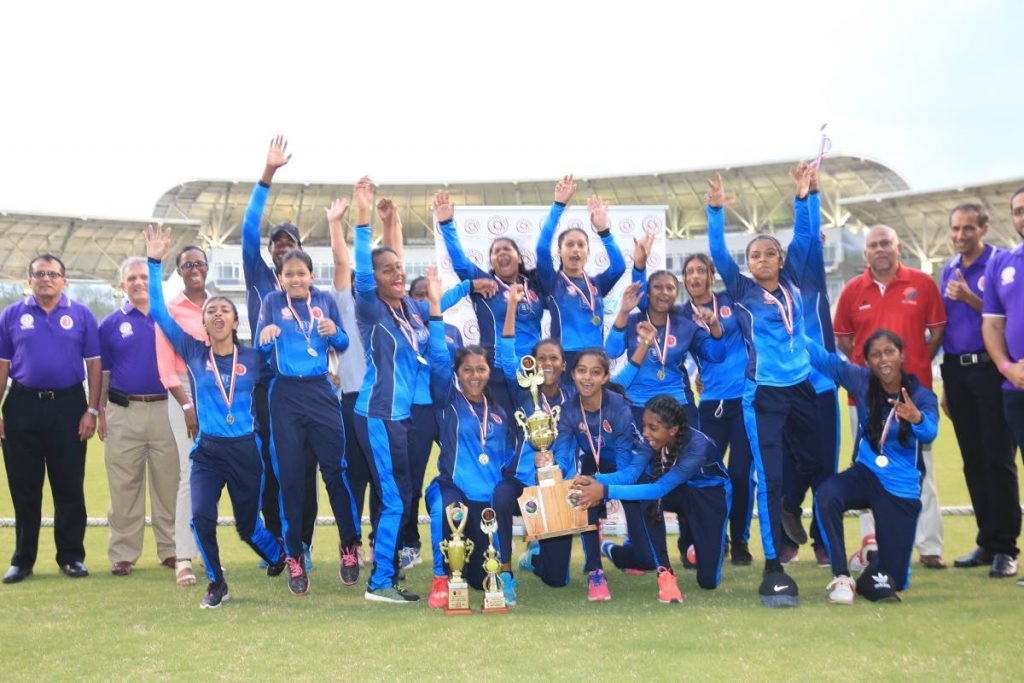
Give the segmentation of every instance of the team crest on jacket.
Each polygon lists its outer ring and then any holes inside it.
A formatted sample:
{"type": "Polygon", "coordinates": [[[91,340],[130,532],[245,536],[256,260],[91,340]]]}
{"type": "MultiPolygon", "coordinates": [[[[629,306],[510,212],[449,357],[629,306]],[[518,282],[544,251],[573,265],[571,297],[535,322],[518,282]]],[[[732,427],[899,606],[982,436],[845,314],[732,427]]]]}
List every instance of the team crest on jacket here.
{"type": "Polygon", "coordinates": [[[1001,284],[1005,286],[1013,283],[1015,278],[1015,266],[1007,266],[1001,271],[1000,276],[1001,284]]]}
{"type": "Polygon", "coordinates": [[[293,318],[292,314],[287,306],[282,308],[280,312],[282,319],[287,320],[292,320],[293,318]]]}
{"type": "Polygon", "coordinates": [[[978,287],[979,291],[984,292],[985,280],[985,276],[983,275],[979,278],[978,283],[978,287]]]}
{"type": "Polygon", "coordinates": [[[247,369],[245,365],[241,363],[236,363],[235,368],[235,374],[239,376],[243,376],[247,374],[247,369]]]}
{"type": "Polygon", "coordinates": [[[74,322],[70,315],[64,314],[60,319],[59,323],[62,328],[66,330],[71,330],[74,326],[74,322]]]}
{"type": "Polygon", "coordinates": [[[127,321],[123,321],[119,326],[119,333],[121,334],[122,338],[126,338],[132,335],[133,331],[131,323],[127,321]]]}
{"type": "Polygon", "coordinates": [[[499,425],[503,424],[501,419],[499,415],[493,413],[492,412],[491,417],[494,422],[495,423],[499,425]]]}
{"type": "Polygon", "coordinates": [[[324,315],[323,310],[319,307],[312,307],[312,316],[317,320],[323,319],[324,315]]]}
{"type": "Polygon", "coordinates": [[[605,432],[610,434],[611,432],[612,434],[612,428],[608,420],[607,419],[603,421],[602,426],[605,432]]]}
{"type": "Polygon", "coordinates": [[[667,338],[667,346],[671,347],[675,347],[677,343],[677,338],[673,335],[669,335],[667,338]]]}
{"type": "Polygon", "coordinates": [[[722,306],[719,310],[720,317],[725,318],[729,318],[732,314],[731,307],[727,306],[722,306]]]}
{"type": "Polygon", "coordinates": [[[34,318],[30,313],[26,313],[21,316],[19,321],[21,326],[21,329],[24,330],[34,329],[34,318]]]}

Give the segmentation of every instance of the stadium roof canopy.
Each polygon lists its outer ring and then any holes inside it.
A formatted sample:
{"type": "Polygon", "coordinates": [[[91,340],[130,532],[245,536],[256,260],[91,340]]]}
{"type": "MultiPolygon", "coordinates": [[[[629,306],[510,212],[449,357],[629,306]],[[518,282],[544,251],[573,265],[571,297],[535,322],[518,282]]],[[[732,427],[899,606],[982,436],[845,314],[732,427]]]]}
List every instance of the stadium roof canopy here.
{"type": "MultiPolygon", "coordinates": [[[[145,255],[145,247],[141,232],[151,220],[98,218],[48,214],[29,214],[10,211],[0,211],[0,236],[3,246],[0,250],[0,275],[3,279],[23,281],[28,277],[28,267],[32,258],[41,253],[53,253],[64,261],[69,278],[88,280],[96,279],[115,284],[119,279],[119,267],[124,258],[133,255],[145,255]]],[[[190,243],[198,243],[199,221],[175,220],[165,222],[172,225],[172,251],[190,243]]]]}
{"type": "MultiPolygon", "coordinates": [[[[721,170],[730,192],[737,195],[737,201],[730,205],[731,225],[753,231],[792,225],[792,184],[787,171],[796,161],[787,161],[713,169],[595,178],[578,178],[577,202],[596,192],[609,204],[669,205],[668,227],[670,237],[689,237],[692,231],[704,232],[706,220],[704,214],[705,180],[721,170]]],[[[456,205],[545,205],[551,203],[556,179],[531,181],[380,184],[377,195],[391,197],[398,204],[408,240],[430,240],[432,228],[431,204],[434,192],[442,186],[449,190],[456,205]]],[[[214,243],[238,242],[241,222],[255,178],[246,181],[202,180],[186,182],[167,191],[155,205],[154,216],[198,220],[214,243]]],[[[335,197],[351,197],[352,184],[274,182],[264,216],[265,226],[287,221],[299,225],[305,244],[327,244],[329,239],[324,210],[335,197]]],[[[894,171],[877,161],[853,156],[829,156],[822,171],[823,207],[826,222],[837,224],[844,217],[837,201],[843,197],[908,190],[908,184],[894,171]]]]}
{"type": "Polygon", "coordinates": [[[852,223],[867,227],[880,223],[888,225],[896,230],[904,244],[905,254],[908,249],[922,262],[945,263],[953,254],[949,232],[949,216],[954,207],[965,202],[978,203],[985,207],[990,217],[990,226],[986,241],[1002,246],[1016,244],[1019,239],[1014,230],[1010,214],[1010,196],[1024,185],[1024,179],[1019,178],[984,184],[918,192],[901,191],[840,199],[840,207],[851,215],[852,223]]]}

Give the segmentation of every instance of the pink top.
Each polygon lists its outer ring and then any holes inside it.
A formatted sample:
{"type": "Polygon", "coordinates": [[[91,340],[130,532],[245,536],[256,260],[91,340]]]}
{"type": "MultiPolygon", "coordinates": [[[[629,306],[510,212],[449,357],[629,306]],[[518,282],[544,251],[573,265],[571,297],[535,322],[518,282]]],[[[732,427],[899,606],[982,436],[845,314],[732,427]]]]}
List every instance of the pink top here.
{"type": "MultiPolygon", "coordinates": [[[[183,291],[167,302],[167,308],[172,318],[181,326],[184,331],[198,340],[208,343],[208,338],[203,324],[203,308],[195,305],[183,291]]],[[[181,385],[180,376],[187,372],[185,362],[175,351],[159,327],[156,331],[156,347],[157,361],[160,379],[165,388],[170,389],[181,385]]]]}

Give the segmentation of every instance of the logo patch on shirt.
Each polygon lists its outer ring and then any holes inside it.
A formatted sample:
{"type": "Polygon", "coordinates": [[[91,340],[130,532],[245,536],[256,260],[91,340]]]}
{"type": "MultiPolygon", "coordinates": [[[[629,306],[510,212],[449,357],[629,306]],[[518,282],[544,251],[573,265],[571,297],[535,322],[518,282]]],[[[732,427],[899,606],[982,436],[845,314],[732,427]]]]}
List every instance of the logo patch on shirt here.
{"type": "Polygon", "coordinates": [[[1015,276],[1015,266],[1007,266],[1002,270],[1000,274],[1001,284],[1005,286],[1010,284],[1014,282],[1015,276]]]}
{"type": "Polygon", "coordinates": [[[917,302],[918,292],[916,288],[910,287],[906,287],[903,292],[903,298],[902,303],[905,304],[916,305],[917,302]]]}
{"type": "Polygon", "coordinates": [[[729,318],[732,314],[731,307],[727,306],[722,306],[719,311],[720,317],[725,318],[729,318]]]}
{"type": "Polygon", "coordinates": [[[324,313],[320,307],[312,307],[312,314],[314,318],[319,320],[324,317],[324,313]]]}
{"type": "Polygon", "coordinates": [[[858,310],[868,310],[871,308],[871,304],[865,301],[866,302],[862,302],[858,308],[858,310]]]}
{"type": "Polygon", "coordinates": [[[610,434],[612,432],[612,428],[608,420],[604,420],[602,424],[602,426],[605,432],[610,434]]]}
{"type": "Polygon", "coordinates": [[[238,376],[243,376],[247,374],[247,369],[245,365],[241,363],[236,363],[235,368],[235,374],[238,376]]]}
{"type": "Polygon", "coordinates": [[[978,283],[978,287],[979,291],[984,292],[985,280],[985,276],[983,275],[979,278],[978,283]]]}
{"type": "Polygon", "coordinates": [[[450,344],[454,344],[455,343],[453,338],[451,336],[447,336],[447,334],[445,337],[446,343],[450,344]]]}
{"type": "Polygon", "coordinates": [[[491,416],[492,419],[496,424],[501,425],[502,423],[501,417],[497,415],[492,413],[491,416]]]}
{"type": "Polygon", "coordinates": [[[122,338],[126,338],[132,335],[133,331],[131,323],[127,321],[120,323],[119,330],[120,335],[121,334],[122,338]]]}
{"type": "Polygon", "coordinates": [[[673,335],[669,335],[667,339],[667,346],[671,347],[675,347],[677,343],[677,338],[673,335]]]}
{"type": "Polygon", "coordinates": [[[20,318],[20,324],[22,330],[34,329],[34,317],[28,313],[24,313],[20,318]]]}
{"type": "Polygon", "coordinates": [[[59,323],[62,328],[66,330],[71,330],[74,326],[74,322],[70,315],[65,314],[60,318],[59,323]]]}
{"type": "Polygon", "coordinates": [[[287,307],[283,307],[280,312],[282,319],[287,320],[292,320],[293,318],[291,312],[287,307]]]}

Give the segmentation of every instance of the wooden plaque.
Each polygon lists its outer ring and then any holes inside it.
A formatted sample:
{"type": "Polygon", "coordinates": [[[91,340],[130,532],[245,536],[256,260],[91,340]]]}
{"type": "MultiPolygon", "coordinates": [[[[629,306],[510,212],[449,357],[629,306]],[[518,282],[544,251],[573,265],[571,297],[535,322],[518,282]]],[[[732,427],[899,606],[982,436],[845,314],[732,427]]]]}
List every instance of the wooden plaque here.
{"type": "Polygon", "coordinates": [[[596,525],[588,524],[588,511],[575,508],[568,502],[569,484],[563,480],[561,470],[556,466],[537,469],[538,485],[525,488],[523,493],[518,499],[526,531],[526,541],[532,541],[580,533],[596,529],[596,525]]]}

